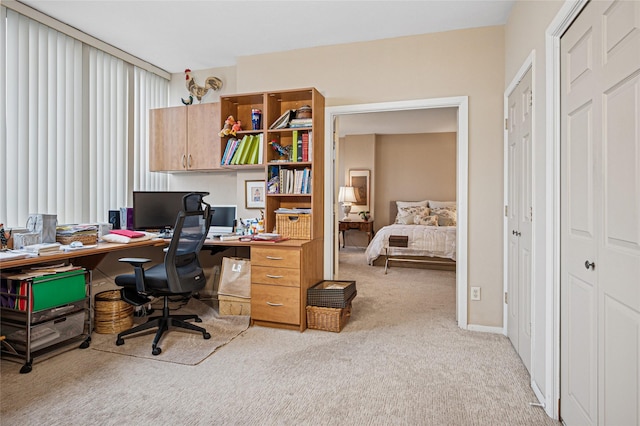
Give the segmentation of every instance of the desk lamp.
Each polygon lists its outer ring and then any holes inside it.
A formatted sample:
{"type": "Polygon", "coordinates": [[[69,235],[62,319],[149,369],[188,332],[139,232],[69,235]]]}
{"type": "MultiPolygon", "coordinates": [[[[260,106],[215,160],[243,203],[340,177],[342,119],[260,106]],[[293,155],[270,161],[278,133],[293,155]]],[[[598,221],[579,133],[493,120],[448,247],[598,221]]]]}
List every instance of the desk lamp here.
{"type": "Polygon", "coordinates": [[[352,204],[357,201],[356,199],[354,187],[347,186],[345,187],[340,187],[338,197],[338,201],[342,203],[342,207],[344,215],[343,221],[348,221],[350,220],[349,216],[351,209],[352,204]]]}

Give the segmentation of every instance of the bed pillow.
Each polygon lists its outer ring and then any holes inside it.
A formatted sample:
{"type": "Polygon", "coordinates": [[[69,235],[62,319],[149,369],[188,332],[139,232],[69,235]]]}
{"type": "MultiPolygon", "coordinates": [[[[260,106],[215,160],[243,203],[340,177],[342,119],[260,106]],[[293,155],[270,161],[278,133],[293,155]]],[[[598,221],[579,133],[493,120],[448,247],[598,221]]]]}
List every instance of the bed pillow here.
{"type": "Polygon", "coordinates": [[[445,207],[443,208],[432,208],[431,211],[432,214],[438,217],[438,226],[456,226],[457,218],[457,214],[455,208],[445,207]]]}
{"type": "Polygon", "coordinates": [[[439,201],[429,200],[428,205],[431,208],[446,208],[448,207],[456,209],[456,201],[439,201]]]}
{"type": "Polygon", "coordinates": [[[434,226],[438,226],[438,216],[432,215],[425,215],[427,216],[420,215],[416,215],[414,218],[414,223],[418,225],[434,226]]]}
{"type": "Polygon", "coordinates": [[[416,215],[428,215],[429,211],[429,208],[425,206],[410,206],[406,207],[399,207],[395,222],[397,224],[411,225],[415,223],[414,219],[416,215]]]}

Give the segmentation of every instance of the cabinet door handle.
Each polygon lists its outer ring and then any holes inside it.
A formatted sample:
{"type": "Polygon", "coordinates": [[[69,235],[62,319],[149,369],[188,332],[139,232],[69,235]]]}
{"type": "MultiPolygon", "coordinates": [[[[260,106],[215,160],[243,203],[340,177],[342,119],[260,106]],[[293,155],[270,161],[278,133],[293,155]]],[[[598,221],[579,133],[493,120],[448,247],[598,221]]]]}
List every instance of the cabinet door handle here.
{"type": "Polygon", "coordinates": [[[182,159],[182,164],[183,168],[186,168],[186,155],[183,154],[182,159]]]}
{"type": "Polygon", "coordinates": [[[266,274],[267,277],[270,278],[276,279],[283,278],[283,276],[275,275],[266,274]]]}
{"type": "Polygon", "coordinates": [[[283,258],[281,257],[266,256],[267,259],[272,260],[283,260],[283,258]]]}
{"type": "Polygon", "coordinates": [[[267,305],[275,307],[284,306],[282,303],[278,303],[266,302],[267,305]]]}
{"type": "Polygon", "coordinates": [[[191,168],[192,164],[192,158],[191,154],[189,154],[188,161],[188,167],[191,168]]]}

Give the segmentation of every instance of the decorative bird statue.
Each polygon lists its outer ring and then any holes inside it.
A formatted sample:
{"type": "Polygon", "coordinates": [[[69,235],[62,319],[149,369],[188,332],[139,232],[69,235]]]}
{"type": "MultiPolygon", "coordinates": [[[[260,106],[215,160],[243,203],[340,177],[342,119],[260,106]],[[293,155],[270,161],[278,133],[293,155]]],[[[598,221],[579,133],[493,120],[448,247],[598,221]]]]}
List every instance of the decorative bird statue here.
{"type": "Polygon", "coordinates": [[[279,156],[288,159],[290,155],[291,147],[291,145],[283,146],[279,144],[275,139],[268,143],[271,145],[273,150],[277,152],[279,156]]]}
{"type": "MultiPolygon", "coordinates": [[[[200,103],[203,96],[205,96],[209,89],[218,90],[222,87],[223,83],[219,78],[211,76],[206,78],[204,87],[197,85],[191,75],[191,70],[186,68],[185,72],[186,78],[186,86],[190,94],[198,99],[200,103]]],[[[186,103],[183,99],[183,103],[187,104],[186,103]]]]}

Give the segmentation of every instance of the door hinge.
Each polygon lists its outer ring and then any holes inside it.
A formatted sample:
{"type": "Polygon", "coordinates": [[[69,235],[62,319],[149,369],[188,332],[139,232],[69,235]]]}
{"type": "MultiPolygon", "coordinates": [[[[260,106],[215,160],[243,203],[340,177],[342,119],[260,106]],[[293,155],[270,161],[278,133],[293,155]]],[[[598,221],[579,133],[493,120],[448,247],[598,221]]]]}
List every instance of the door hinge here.
{"type": "Polygon", "coordinates": [[[508,217],[508,207],[509,206],[505,205],[504,212],[505,217],[508,217]]]}
{"type": "Polygon", "coordinates": [[[504,304],[508,304],[508,292],[505,292],[504,295],[504,304]]]}
{"type": "Polygon", "coordinates": [[[505,130],[508,130],[508,118],[505,118],[505,130]]]}
{"type": "Polygon", "coordinates": [[[533,210],[531,205],[530,207],[530,220],[532,223],[533,219],[533,210]]]}

